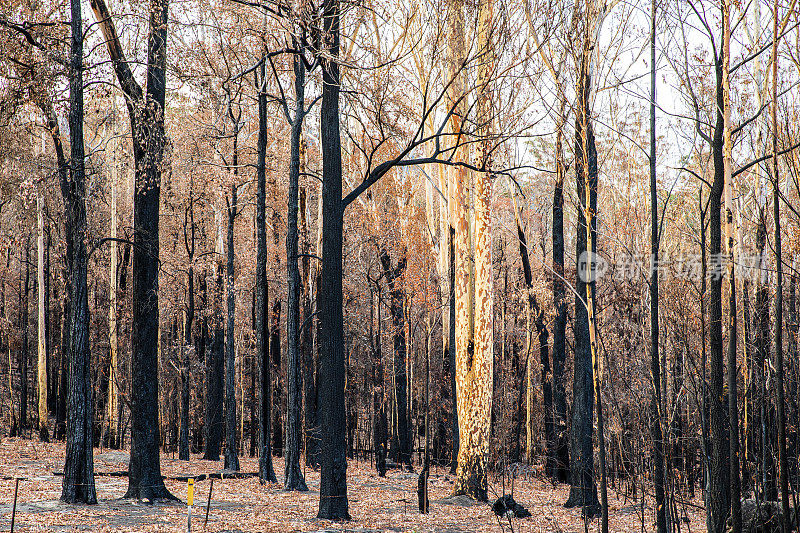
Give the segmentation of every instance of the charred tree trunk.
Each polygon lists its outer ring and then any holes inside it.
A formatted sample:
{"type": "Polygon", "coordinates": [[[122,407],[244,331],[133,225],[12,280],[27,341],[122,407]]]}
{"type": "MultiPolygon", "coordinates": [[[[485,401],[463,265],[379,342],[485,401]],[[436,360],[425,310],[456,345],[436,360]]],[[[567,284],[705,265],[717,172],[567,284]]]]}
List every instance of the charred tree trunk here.
{"type": "Polygon", "coordinates": [[[730,485],[728,417],[724,402],[724,367],[722,325],[722,294],[723,272],[720,260],[722,249],[721,203],[725,176],[723,146],[724,121],[723,116],[722,66],[719,61],[716,66],[717,88],[717,113],[712,144],[714,167],[714,177],[709,200],[709,255],[712,259],[709,304],[709,328],[710,382],[706,400],[710,406],[709,432],[711,444],[710,484],[708,512],[708,529],[714,533],[723,533],[730,508],[730,485]]]}
{"type": "MultiPolygon", "coordinates": [[[[302,290],[301,294],[302,302],[303,319],[300,330],[300,351],[302,355],[303,369],[303,392],[305,465],[315,467],[318,463],[319,436],[316,431],[317,425],[317,389],[316,374],[317,362],[313,342],[314,321],[313,316],[314,312],[311,297],[311,278],[309,234],[308,230],[307,215],[308,210],[306,189],[302,187],[299,198],[301,219],[300,224],[300,230],[303,253],[302,262],[302,290]]],[[[305,164],[301,154],[301,165],[305,164]]]]}
{"type": "Polygon", "coordinates": [[[174,498],[165,487],[161,475],[159,450],[160,434],[158,419],[158,373],[152,370],[158,367],[159,289],[158,279],[159,261],[159,212],[160,182],[164,150],[166,143],[164,120],[166,88],[166,57],[168,0],[151,0],[150,7],[146,79],[145,90],[139,85],[124,54],[111,16],[104,0],[92,0],[91,5],[105,40],[119,84],[126,96],[132,135],[135,166],[135,189],[133,201],[133,295],[131,377],[131,456],[129,468],[129,485],[125,497],[150,500],[174,498]]]}
{"type": "Polygon", "coordinates": [[[575,342],[573,388],[573,406],[570,445],[571,491],[565,507],[582,507],[587,517],[597,516],[601,512],[594,478],[593,421],[594,405],[592,357],[587,306],[593,304],[583,299],[588,294],[586,284],[593,279],[592,266],[594,249],[587,250],[587,227],[590,223],[594,232],[596,205],[597,159],[594,137],[589,116],[589,91],[588,56],[584,52],[580,70],[578,87],[579,103],[579,115],[576,119],[575,155],[577,194],[579,201],[576,247],[577,268],[574,328],[575,342]],[[590,189],[588,196],[586,190],[587,184],[590,189]],[[590,200],[586,206],[587,196],[590,200]]]}
{"type": "Polygon", "coordinates": [[[320,375],[326,378],[319,382],[320,404],[321,454],[320,499],[318,517],[325,519],[349,519],[346,476],[347,464],[346,458],[345,381],[345,367],[343,337],[342,295],[343,225],[341,142],[339,126],[339,106],[340,74],[338,61],[339,51],[339,30],[341,11],[339,0],[323,0],[323,31],[326,53],[321,59],[323,81],[320,124],[323,166],[322,199],[323,230],[322,249],[322,268],[318,295],[320,319],[320,375]]]}
{"type": "Polygon", "coordinates": [[[268,305],[266,221],[266,165],[267,131],[267,102],[264,58],[256,78],[256,88],[258,92],[259,125],[257,163],[256,228],[257,237],[256,279],[256,319],[255,323],[256,343],[255,357],[258,365],[259,394],[258,419],[259,443],[259,479],[262,484],[266,482],[277,482],[272,461],[271,437],[269,427],[271,412],[268,305]]]}
{"type": "Polygon", "coordinates": [[[222,447],[223,422],[222,418],[223,410],[224,354],[224,330],[222,325],[221,296],[223,292],[222,268],[218,261],[214,265],[213,279],[214,283],[212,305],[213,312],[210,350],[206,361],[207,365],[206,416],[205,424],[206,436],[204,460],[218,461],[222,447]]]}
{"type": "Polygon", "coordinates": [[[410,434],[409,430],[407,406],[408,399],[407,392],[406,357],[405,311],[404,307],[405,295],[401,280],[406,268],[406,259],[405,254],[393,267],[391,259],[385,249],[381,249],[380,258],[390,295],[390,312],[392,320],[393,332],[394,375],[397,422],[397,430],[398,444],[397,463],[411,469],[410,434]]]}
{"type": "Polygon", "coordinates": [[[188,264],[187,275],[187,306],[185,312],[182,347],[181,398],[180,432],[179,443],[179,459],[188,461],[190,457],[189,434],[190,371],[191,365],[188,351],[193,344],[193,328],[195,311],[194,280],[194,271],[193,264],[195,249],[196,226],[194,220],[194,211],[193,180],[190,174],[189,191],[189,204],[185,213],[184,226],[184,242],[187,253],[188,264]]]}
{"type": "Polygon", "coordinates": [[[377,300],[376,311],[376,326],[372,346],[373,390],[372,394],[373,404],[373,434],[375,454],[376,468],[380,477],[386,477],[386,464],[388,441],[388,427],[386,411],[386,404],[384,390],[384,372],[381,339],[381,288],[378,281],[376,281],[376,296],[377,300]]]}
{"type": "Polygon", "coordinates": [[[20,274],[19,321],[19,328],[21,335],[21,342],[18,357],[18,366],[20,375],[19,416],[19,424],[20,434],[24,436],[24,431],[28,426],[28,396],[29,384],[28,379],[29,355],[29,303],[30,281],[30,237],[28,236],[25,242],[25,260],[24,277],[20,274]]]}
{"type": "Polygon", "coordinates": [[[70,108],[69,113],[70,137],[70,167],[71,171],[66,206],[66,214],[73,232],[69,235],[74,253],[70,267],[72,312],[70,322],[71,330],[69,348],[69,396],[67,405],[66,452],[61,500],[68,503],[82,503],[93,504],[97,502],[94,480],[93,455],[93,406],[89,344],[89,327],[90,321],[88,301],[87,274],[86,210],[85,163],[83,128],[84,115],[83,102],[83,38],[81,7],[79,0],[71,0],[70,108]]]}
{"type": "Polygon", "coordinates": [[[283,454],[284,435],[283,433],[282,402],[283,398],[282,389],[282,381],[283,375],[281,361],[280,325],[281,305],[280,297],[276,297],[272,307],[269,346],[270,359],[274,376],[274,394],[272,394],[273,403],[272,410],[273,451],[280,458],[283,454]]]}
{"type": "Polygon", "coordinates": [[[231,186],[231,196],[228,208],[227,235],[227,263],[226,267],[227,311],[225,366],[225,393],[226,441],[224,457],[224,467],[229,470],[239,471],[236,422],[235,365],[236,361],[235,342],[235,282],[234,225],[238,209],[238,193],[235,181],[238,173],[237,146],[238,120],[234,133],[233,175],[234,182],[231,186]]]}
{"type": "Polygon", "coordinates": [[[774,235],[774,248],[776,267],[776,284],[774,336],[777,396],[778,473],[781,499],[781,524],[783,532],[788,532],[792,529],[790,510],[786,431],[784,358],[783,345],[783,274],[780,205],[781,197],[779,177],[778,146],[777,97],[778,58],[777,54],[778,40],[778,2],[774,3],[773,18],[772,71],[773,78],[771,114],[772,124],[772,168],[774,235]]]}
{"type": "Polygon", "coordinates": [[[656,52],[655,46],[656,34],[656,4],[655,0],[651,2],[650,68],[651,99],[650,104],[650,147],[649,160],[650,182],[651,224],[651,247],[650,300],[650,363],[653,392],[651,400],[651,430],[653,445],[654,479],[654,488],[656,504],[656,525],[658,533],[667,533],[667,510],[665,490],[665,470],[662,416],[661,375],[659,348],[659,289],[658,264],[660,237],[659,230],[656,164],[656,52]]]}
{"type": "Polygon", "coordinates": [[[301,284],[298,260],[298,205],[301,152],[302,128],[304,117],[305,66],[301,57],[294,55],[293,60],[296,107],[291,127],[288,205],[286,246],[288,290],[287,329],[287,406],[285,472],[284,487],[288,490],[308,491],[300,465],[302,393],[303,389],[300,347],[300,300],[301,284]]]}
{"type": "Polygon", "coordinates": [[[552,286],[555,315],[553,329],[553,371],[552,375],[554,448],[551,455],[548,459],[551,463],[552,478],[558,482],[566,482],[569,478],[570,467],[569,458],[569,433],[567,423],[567,409],[565,385],[563,376],[566,363],[566,339],[567,311],[566,290],[564,278],[564,201],[563,190],[566,171],[563,159],[562,139],[563,135],[565,102],[563,96],[561,100],[556,141],[556,183],[554,188],[552,212],[553,222],[552,234],[553,246],[553,271],[552,286]]]}
{"type": "Polygon", "coordinates": [[[455,276],[455,261],[454,257],[455,249],[455,229],[451,222],[448,226],[448,246],[450,254],[449,269],[449,303],[448,310],[449,314],[448,329],[448,347],[447,360],[449,367],[448,381],[444,386],[449,388],[449,395],[451,399],[451,422],[452,444],[450,466],[450,472],[455,474],[460,443],[455,371],[456,367],[456,323],[455,276]]]}

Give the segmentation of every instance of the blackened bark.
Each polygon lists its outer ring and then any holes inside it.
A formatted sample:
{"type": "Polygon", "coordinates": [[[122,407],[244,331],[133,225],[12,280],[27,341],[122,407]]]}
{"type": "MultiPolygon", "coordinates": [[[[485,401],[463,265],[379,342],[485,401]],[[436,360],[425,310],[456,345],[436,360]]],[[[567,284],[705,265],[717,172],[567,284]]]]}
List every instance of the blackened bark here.
{"type": "Polygon", "coordinates": [[[302,126],[304,117],[305,66],[302,58],[296,55],[293,58],[296,106],[291,126],[287,229],[286,244],[288,292],[287,327],[287,409],[286,432],[285,475],[284,485],[287,490],[308,491],[300,466],[302,394],[302,374],[299,336],[300,320],[300,273],[298,261],[298,213],[302,126]]]}
{"type": "Polygon", "coordinates": [[[20,272],[21,281],[19,303],[19,327],[21,335],[21,342],[18,357],[18,366],[20,375],[19,416],[19,425],[20,433],[24,435],[23,430],[28,427],[28,400],[29,380],[28,376],[29,358],[29,303],[30,281],[30,237],[27,237],[25,243],[25,273],[23,278],[20,272]]]}
{"type": "Polygon", "coordinates": [[[586,281],[591,279],[591,264],[596,245],[596,238],[592,239],[592,250],[587,250],[587,224],[591,224],[592,233],[596,232],[597,170],[597,156],[593,131],[589,117],[588,99],[589,93],[588,66],[584,64],[581,68],[579,83],[579,115],[576,119],[575,150],[576,185],[579,202],[576,247],[577,266],[574,329],[575,342],[573,388],[573,407],[570,437],[570,452],[571,488],[566,507],[582,507],[589,518],[599,515],[600,510],[593,470],[594,465],[593,450],[593,413],[594,409],[592,361],[587,308],[581,296],[587,294],[586,281]],[[585,186],[590,186],[590,206],[585,205],[585,186]],[[586,271],[581,273],[581,260],[586,271]],[[587,222],[587,211],[591,213],[587,222]],[[584,153],[585,145],[589,153],[584,153]]]}
{"type": "Polygon", "coordinates": [[[283,374],[281,364],[281,343],[280,338],[281,302],[280,297],[276,297],[273,302],[269,341],[269,356],[274,376],[274,394],[271,395],[273,400],[272,411],[272,432],[273,453],[279,457],[283,456],[283,447],[284,439],[282,421],[282,402],[283,398],[282,389],[282,380],[283,374]]]}
{"type": "Polygon", "coordinates": [[[221,265],[216,264],[214,268],[214,286],[212,302],[213,311],[210,349],[206,361],[207,365],[206,416],[205,424],[206,436],[204,459],[218,462],[222,446],[223,422],[224,352],[221,300],[223,290],[222,269],[221,265]]]}
{"type": "MultiPolygon", "coordinates": [[[[69,360],[69,339],[71,332],[71,316],[72,312],[71,297],[72,290],[66,268],[64,274],[65,281],[61,317],[61,342],[60,367],[58,373],[58,387],[55,432],[54,440],[63,440],[66,436],[66,424],[67,408],[69,360]]],[[[71,239],[67,239],[66,248],[68,252],[65,257],[65,263],[71,263],[73,254],[72,249],[71,239]]]]}
{"type": "Polygon", "coordinates": [[[456,385],[456,343],[456,328],[455,276],[455,227],[448,224],[449,270],[449,312],[448,351],[449,375],[449,392],[452,399],[451,406],[452,449],[451,451],[450,472],[455,474],[457,467],[457,462],[459,447],[459,430],[456,385]]]}
{"type": "Polygon", "coordinates": [[[255,357],[258,365],[259,383],[258,429],[259,433],[259,479],[262,484],[266,482],[277,482],[272,461],[271,437],[269,427],[271,413],[269,343],[268,306],[266,223],[266,158],[267,136],[267,96],[265,91],[264,58],[256,79],[256,88],[258,92],[259,124],[257,159],[257,187],[256,210],[257,253],[256,264],[256,318],[255,322],[256,344],[255,357]]]}
{"type": "MultiPolygon", "coordinates": [[[[555,440],[552,461],[552,476],[556,482],[566,482],[569,477],[570,468],[569,459],[569,438],[567,420],[566,390],[563,377],[566,360],[566,337],[567,315],[566,292],[564,277],[564,202],[563,191],[565,171],[561,146],[561,140],[563,129],[563,124],[557,132],[556,153],[556,163],[557,173],[553,196],[552,216],[553,220],[552,236],[553,244],[553,272],[552,287],[555,312],[553,328],[553,367],[552,380],[553,402],[553,431],[555,440]]],[[[564,106],[562,102],[562,116],[564,106]]]]}
{"type": "Polygon", "coordinates": [[[405,296],[403,286],[400,279],[404,274],[406,266],[406,259],[405,255],[392,267],[391,259],[385,249],[380,249],[380,258],[390,295],[390,314],[392,319],[393,331],[394,374],[398,445],[397,462],[411,469],[410,433],[408,423],[407,402],[406,349],[405,312],[404,308],[405,296]]]}
{"type": "Polygon", "coordinates": [[[743,405],[743,434],[742,439],[744,447],[741,476],[741,490],[744,495],[749,494],[754,485],[751,476],[750,466],[753,462],[753,450],[754,452],[752,419],[753,407],[752,401],[753,381],[753,348],[751,327],[750,294],[750,281],[749,274],[744,274],[742,282],[742,303],[744,336],[743,340],[745,356],[744,368],[745,374],[745,384],[742,401],[743,405]]]}
{"type": "Polygon", "coordinates": [[[94,480],[93,457],[93,407],[89,345],[89,315],[87,277],[86,213],[85,160],[83,136],[83,38],[81,7],[79,0],[71,0],[70,108],[69,113],[70,137],[70,166],[71,170],[66,207],[72,233],[66,237],[71,240],[74,253],[70,266],[72,313],[70,321],[71,328],[69,348],[69,395],[67,405],[66,452],[61,500],[68,503],[82,503],[93,504],[97,502],[94,480]]]}
{"type": "Polygon", "coordinates": [[[710,486],[708,512],[708,528],[713,533],[723,533],[730,508],[730,487],[728,414],[725,409],[723,340],[722,333],[722,295],[723,273],[721,261],[721,201],[724,185],[723,150],[723,99],[721,62],[716,65],[717,91],[717,114],[712,143],[714,170],[714,180],[711,188],[709,202],[709,255],[711,259],[709,306],[709,332],[710,380],[707,400],[710,406],[709,428],[711,445],[710,486]]]}
{"type": "Polygon", "coordinates": [[[166,56],[168,0],[151,0],[147,56],[146,89],[143,93],[125,57],[111,17],[104,0],[91,0],[91,5],[105,38],[107,46],[120,87],[125,92],[131,126],[135,171],[133,242],[133,293],[131,377],[131,455],[129,470],[129,485],[125,497],[152,500],[174,498],[165,487],[161,476],[159,451],[160,431],[158,420],[158,373],[153,371],[158,365],[158,349],[157,345],[159,321],[158,293],[159,247],[159,213],[160,181],[165,144],[164,116],[166,88],[166,56]]]}
{"type": "MultiPolygon", "coordinates": [[[[540,308],[532,292],[529,296],[532,313],[536,317],[534,322],[537,333],[541,371],[541,380],[543,392],[543,406],[545,414],[544,421],[544,428],[546,448],[546,474],[553,477],[557,468],[555,458],[555,447],[556,443],[555,434],[555,425],[553,413],[553,404],[549,345],[549,333],[544,320],[544,310],[540,308]]],[[[523,398],[520,398],[520,406],[523,398]]]]}
{"type": "MultiPolygon", "coordinates": [[[[65,244],[64,273],[63,277],[64,281],[61,320],[62,320],[61,335],[60,364],[58,383],[58,390],[56,406],[56,421],[54,431],[54,439],[63,440],[66,436],[66,422],[68,387],[68,367],[72,312],[72,284],[69,273],[74,256],[72,238],[67,238],[65,244]]],[[[70,179],[67,164],[59,162],[59,181],[64,204],[67,205],[69,197],[70,179]]],[[[73,234],[70,217],[65,217],[65,235],[69,236],[73,234]]],[[[60,161],[66,161],[59,137],[56,150],[60,161]]],[[[57,122],[53,114],[52,122],[57,126],[57,122]]]]}
{"type": "Polygon", "coordinates": [[[375,454],[376,468],[380,477],[386,477],[386,464],[388,441],[388,427],[384,389],[384,372],[381,342],[381,287],[376,281],[377,295],[376,315],[377,321],[372,345],[373,351],[372,357],[373,381],[373,435],[375,454]]]}
{"type": "MultiPolygon", "coordinates": [[[[797,341],[798,323],[796,297],[797,278],[794,268],[790,271],[789,277],[787,327],[787,359],[789,363],[788,371],[790,375],[797,375],[798,364],[797,351],[797,341]]],[[[797,378],[789,381],[788,395],[790,411],[788,415],[790,422],[788,427],[787,442],[788,446],[787,457],[797,457],[798,447],[798,432],[800,428],[797,423],[798,409],[798,385],[797,378]]],[[[797,465],[790,465],[791,471],[790,475],[797,475],[797,465]]]]}
{"type": "Polygon", "coordinates": [[[190,391],[190,369],[189,348],[193,343],[193,328],[195,309],[194,284],[194,272],[193,263],[195,251],[196,226],[194,219],[194,198],[193,193],[194,183],[190,174],[189,189],[189,203],[185,212],[184,225],[184,243],[187,253],[188,266],[187,273],[187,306],[185,313],[182,348],[181,399],[180,433],[179,442],[179,459],[188,461],[190,457],[189,438],[189,413],[190,391]]]}
{"type": "MultiPolygon", "coordinates": [[[[772,123],[773,127],[772,146],[773,213],[774,233],[774,248],[776,268],[775,283],[776,282],[774,336],[775,366],[777,393],[777,413],[778,475],[781,500],[781,523],[783,531],[790,532],[792,523],[790,513],[788,467],[786,433],[784,354],[783,347],[783,265],[780,208],[781,194],[780,190],[778,156],[777,91],[777,57],[773,56],[773,82],[772,123]]],[[[775,3],[774,11],[773,54],[777,54],[778,24],[778,7],[775,3]]]]}
{"type": "MultiPolygon", "coordinates": [[[[317,362],[313,342],[314,321],[313,316],[313,307],[311,299],[311,283],[309,254],[310,250],[307,220],[307,203],[306,188],[300,190],[299,200],[301,217],[300,230],[303,250],[302,265],[302,304],[303,318],[300,334],[300,350],[303,362],[303,377],[305,452],[305,462],[307,466],[315,467],[318,463],[319,436],[317,431],[317,401],[316,374],[317,362]]],[[[301,165],[303,165],[303,159],[301,154],[301,165]]]]}
{"type": "Polygon", "coordinates": [[[238,207],[237,185],[235,181],[238,167],[237,155],[237,134],[238,126],[236,124],[234,134],[234,152],[233,157],[234,181],[231,185],[231,198],[228,206],[226,283],[227,309],[226,340],[225,367],[225,391],[226,443],[224,455],[224,467],[229,470],[238,471],[239,467],[237,439],[237,427],[235,381],[235,294],[234,231],[234,225],[238,207]]]}
{"type": "MultiPolygon", "coordinates": [[[[252,337],[252,353],[249,359],[250,399],[250,420],[249,453],[250,457],[258,457],[258,446],[257,442],[258,436],[258,364],[255,356],[256,342],[256,288],[254,283],[251,295],[251,315],[252,337]]],[[[255,230],[255,216],[254,218],[254,242],[257,242],[257,234],[255,230]]]]}
{"type": "Polygon", "coordinates": [[[651,4],[651,24],[650,47],[651,56],[650,75],[651,88],[650,111],[650,147],[649,160],[650,182],[651,224],[651,251],[650,308],[650,365],[653,391],[651,399],[650,425],[653,444],[654,479],[654,488],[656,504],[656,526],[658,533],[667,533],[667,507],[665,499],[665,471],[662,417],[661,372],[659,350],[659,279],[658,274],[659,242],[660,238],[659,231],[656,162],[656,50],[655,46],[656,32],[656,4],[654,0],[651,4]]]}
{"type": "Polygon", "coordinates": [[[339,0],[323,0],[323,40],[327,52],[321,59],[323,81],[320,124],[323,166],[322,200],[323,228],[322,270],[318,295],[320,319],[320,375],[326,378],[318,382],[320,397],[321,454],[320,499],[318,517],[325,519],[349,519],[346,474],[347,469],[345,431],[345,368],[343,338],[342,291],[343,227],[341,143],[339,124],[339,104],[340,76],[338,60],[339,50],[339,27],[341,14],[339,0]]]}

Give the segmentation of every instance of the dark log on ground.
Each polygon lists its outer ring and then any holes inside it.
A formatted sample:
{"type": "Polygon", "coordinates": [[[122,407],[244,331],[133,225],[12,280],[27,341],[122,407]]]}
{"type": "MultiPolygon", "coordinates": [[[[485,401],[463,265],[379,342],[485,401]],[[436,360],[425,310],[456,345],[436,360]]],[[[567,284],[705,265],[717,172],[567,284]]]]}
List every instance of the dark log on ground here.
{"type": "MultiPolygon", "coordinates": [[[[163,480],[187,482],[189,479],[193,479],[197,482],[209,479],[242,479],[258,477],[258,472],[245,472],[232,471],[228,472],[217,472],[194,475],[162,476],[163,480]]],[[[113,471],[111,472],[95,472],[94,476],[111,477],[128,477],[130,472],[124,471],[113,471]]],[[[56,476],[64,476],[63,472],[52,472],[56,476]]],[[[2,480],[9,480],[15,478],[7,477],[1,477],[2,480]]]]}

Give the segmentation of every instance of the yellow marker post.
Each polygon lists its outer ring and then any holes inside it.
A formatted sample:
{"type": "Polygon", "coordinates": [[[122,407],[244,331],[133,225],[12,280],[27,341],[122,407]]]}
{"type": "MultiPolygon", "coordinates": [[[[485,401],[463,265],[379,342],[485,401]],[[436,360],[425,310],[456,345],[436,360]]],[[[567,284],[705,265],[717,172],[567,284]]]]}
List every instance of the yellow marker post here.
{"type": "Polygon", "coordinates": [[[194,492],[194,478],[188,478],[188,503],[187,526],[187,533],[191,533],[191,513],[193,504],[194,492]]]}

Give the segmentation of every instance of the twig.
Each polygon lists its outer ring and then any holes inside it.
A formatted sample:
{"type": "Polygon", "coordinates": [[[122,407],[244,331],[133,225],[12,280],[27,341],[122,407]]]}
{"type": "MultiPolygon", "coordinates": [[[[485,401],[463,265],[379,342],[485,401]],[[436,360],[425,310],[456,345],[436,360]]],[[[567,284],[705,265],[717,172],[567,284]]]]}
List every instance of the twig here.
{"type": "Polygon", "coordinates": [[[204,523],[204,532],[206,529],[207,523],[209,515],[210,505],[213,488],[213,486],[214,478],[211,478],[210,482],[210,486],[208,496],[207,505],[204,523]]]}
{"type": "Polygon", "coordinates": [[[15,518],[17,502],[19,482],[19,478],[15,478],[15,487],[13,504],[12,509],[12,513],[10,531],[13,533],[14,529],[15,522],[15,518]]]}

